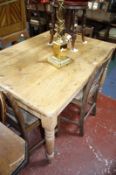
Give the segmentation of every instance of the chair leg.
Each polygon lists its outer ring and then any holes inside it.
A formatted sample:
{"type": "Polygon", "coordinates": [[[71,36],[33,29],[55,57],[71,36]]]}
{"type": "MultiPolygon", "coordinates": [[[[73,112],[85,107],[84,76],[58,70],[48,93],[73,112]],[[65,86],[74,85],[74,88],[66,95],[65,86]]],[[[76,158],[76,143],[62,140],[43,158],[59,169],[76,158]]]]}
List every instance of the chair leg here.
{"type": "Polygon", "coordinates": [[[1,49],[0,47],[0,50],[2,50],[6,48],[6,44],[3,40],[1,41],[0,42],[0,43],[2,47],[1,49]]]}
{"type": "Polygon", "coordinates": [[[59,115],[58,119],[57,126],[55,130],[55,134],[57,138],[58,137],[60,133],[61,124],[60,126],[61,122],[61,117],[59,115]]]}
{"type": "Polygon", "coordinates": [[[82,117],[81,115],[81,118],[79,122],[79,131],[80,129],[79,136],[81,136],[81,138],[84,134],[84,116],[82,117]]]}
{"type": "Polygon", "coordinates": [[[96,105],[95,105],[91,113],[93,116],[96,116],[96,105]]]}
{"type": "Polygon", "coordinates": [[[77,18],[76,11],[74,10],[72,10],[72,18],[70,22],[72,21],[72,32],[73,30],[72,35],[72,49],[76,48],[75,47],[75,42],[77,34],[77,18]]]}
{"type": "Polygon", "coordinates": [[[27,134],[23,129],[23,132],[21,128],[20,133],[21,131],[21,137],[28,142],[28,138],[27,134]]]}
{"type": "Polygon", "coordinates": [[[27,39],[31,36],[29,36],[29,32],[26,30],[23,34],[25,39],[27,39]]]}
{"type": "Polygon", "coordinates": [[[17,41],[13,41],[12,44],[13,45],[17,44],[19,42],[17,41]]]}
{"type": "Polygon", "coordinates": [[[84,134],[84,117],[86,116],[85,111],[86,107],[85,109],[86,105],[84,105],[81,109],[80,115],[79,126],[80,131],[79,136],[81,136],[81,138],[84,134]]]}
{"type": "Polygon", "coordinates": [[[45,137],[45,135],[44,130],[40,124],[39,129],[40,133],[43,140],[45,137]]]}
{"type": "Polygon", "coordinates": [[[34,26],[33,28],[29,22],[29,33],[30,37],[34,36],[34,26]]]}
{"type": "Polygon", "coordinates": [[[97,90],[93,97],[93,102],[95,105],[91,113],[93,116],[96,116],[96,105],[98,93],[98,90],[97,90]]]}
{"type": "Polygon", "coordinates": [[[82,41],[85,42],[85,38],[84,35],[85,37],[85,33],[86,21],[86,9],[83,10],[82,23],[82,41]]]}
{"type": "Polygon", "coordinates": [[[106,30],[104,37],[104,41],[108,41],[110,29],[110,26],[111,28],[110,24],[108,24],[106,30]]]}
{"type": "Polygon", "coordinates": [[[115,60],[116,56],[116,48],[114,51],[111,59],[114,60],[115,60]]]}

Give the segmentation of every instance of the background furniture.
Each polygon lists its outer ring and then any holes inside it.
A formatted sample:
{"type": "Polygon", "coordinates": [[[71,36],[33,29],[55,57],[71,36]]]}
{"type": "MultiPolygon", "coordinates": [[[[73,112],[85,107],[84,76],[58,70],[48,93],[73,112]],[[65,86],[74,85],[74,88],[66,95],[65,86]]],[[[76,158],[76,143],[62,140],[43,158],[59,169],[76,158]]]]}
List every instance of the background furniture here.
{"type": "Polygon", "coordinates": [[[54,157],[55,141],[55,128],[57,125],[58,117],[63,110],[74,98],[85,85],[88,81],[89,78],[97,66],[101,65],[108,56],[112,54],[112,53],[115,48],[114,44],[101,41],[89,38],[86,38],[88,44],[84,45],[82,43],[79,35],[75,44],[76,47],[78,45],[79,52],[75,54],[74,52],[69,52],[69,56],[73,59],[72,63],[66,66],[59,70],[48,63],[47,60],[52,54],[52,48],[47,45],[49,36],[49,32],[46,32],[23,42],[17,44],[10,48],[2,50],[0,53],[0,87],[3,92],[10,92],[17,102],[20,107],[34,115],[40,119],[45,132],[45,137],[47,157],[50,161],[54,157]]]}
{"type": "Polygon", "coordinates": [[[18,42],[18,41],[21,36],[27,38],[28,38],[28,33],[26,27],[26,19],[25,8],[25,4],[24,0],[7,0],[5,1],[0,1],[0,42],[3,48],[5,48],[9,42],[14,44],[14,43],[18,42]]]}
{"type": "MultiPolygon", "coordinates": [[[[82,10],[83,14],[82,15],[82,40],[84,43],[85,39],[84,41],[84,36],[85,20],[86,10],[88,6],[88,0],[78,1],[80,0],[76,1],[71,1],[67,0],[65,1],[64,2],[64,9],[62,9],[64,12],[65,26],[64,33],[67,33],[71,35],[72,37],[72,48],[74,48],[74,46],[76,38],[78,25],[77,23],[78,21],[76,13],[78,10],[82,10]]],[[[52,43],[54,34],[55,34],[55,25],[57,22],[57,17],[56,13],[58,6],[57,0],[55,1],[51,1],[52,10],[51,14],[51,18],[50,33],[51,37],[50,39],[50,43],[52,43]]]]}
{"type": "MultiPolygon", "coordinates": [[[[94,27],[86,27],[88,26],[84,27],[84,36],[91,37],[92,38],[93,37],[94,27]]],[[[78,25],[77,32],[79,34],[81,34],[82,30],[82,26],[78,25]]]]}
{"type": "Polygon", "coordinates": [[[97,37],[97,38],[107,41],[111,42],[116,43],[116,21],[114,21],[114,22],[109,24],[107,27],[108,28],[104,28],[98,32],[97,37]]]}
{"type": "Polygon", "coordinates": [[[24,140],[15,134],[13,132],[0,122],[0,175],[16,175],[24,166],[27,162],[28,161],[28,157],[27,146],[24,140]]]}
{"type": "MultiPolygon", "coordinates": [[[[114,10],[115,3],[111,3],[115,1],[107,1],[105,0],[104,2],[92,1],[88,3],[89,5],[89,9],[87,11],[86,15],[87,21],[87,25],[89,26],[93,26],[94,28],[94,37],[107,41],[114,41],[115,43],[115,39],[112,40],[112,37],[108,37],[111,36],[112,31],[109,31],[113,28],[112,24],[115,25],[116,21],[116,10],[114,10]],[[101,34],[102,32],[102,36],[101,34]]],[[[80,16],[79,13],[78,15],[80,16]]]]}
{"type": "Polygon", "coordinates": [[[28,0],[26,4],[27,12],[27,22],[28,20],[29,28],[30,36],[34,36],[35,35],[43,32],[47,30],[49,26],[49,17],[47,9],[47,5],[48,3],[46,1],[42,3],[43,2],[39,2],[38,0],[29,0],[29,2],[28,0]]]}

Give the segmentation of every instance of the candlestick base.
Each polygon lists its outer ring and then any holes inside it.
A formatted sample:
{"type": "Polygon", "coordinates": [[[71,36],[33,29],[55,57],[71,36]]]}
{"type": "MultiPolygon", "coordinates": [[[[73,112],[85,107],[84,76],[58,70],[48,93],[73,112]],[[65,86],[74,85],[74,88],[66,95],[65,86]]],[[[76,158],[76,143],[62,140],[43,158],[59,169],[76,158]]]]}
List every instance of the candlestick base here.
{"type": "Polygon", "coordinates": [[[72,62],[72,59],[68,57],[67,57],[64,59],[60,59],[54,56],[50,57],[49,56],[48,61],[49,63],[58,68],[60,68],[67,65],[72,62]]]}

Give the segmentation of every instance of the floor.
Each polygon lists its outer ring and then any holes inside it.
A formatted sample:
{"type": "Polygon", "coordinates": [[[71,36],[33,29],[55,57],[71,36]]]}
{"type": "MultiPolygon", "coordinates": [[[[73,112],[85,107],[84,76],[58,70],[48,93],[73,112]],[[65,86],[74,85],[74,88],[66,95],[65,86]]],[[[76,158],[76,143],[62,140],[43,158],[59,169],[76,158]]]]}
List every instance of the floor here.
{"type": "MultiPolygon", "coordinates": [[[[52,163],[53,164],[48,164],[45,158],[44,145],[39,149],[35,150],[30,157],[30,161],[29,163],[20,174],[21,175],[59,175],[116,175],[116,100],[112,100],[112,99],[101,94],[99,97],[98,103],[97,116],[95,117],[92,116],[88,117],[85,123],[85,133],[84,137],[79,137],[77,133],[78,129],[74,125],[62,123],[61,130],[58,137],[56,139],[56,154],[55,158],[52,163]]],[[[69,116],[70,114],[75,118],[77,117],[76,114],[71,112],[72,105],[68,107],[69,116]]]]}
{"type": "Polygon", "coordinates": [[[109,66],[108,73],[106,79],[106,80],[103,87],[103,92],[102,90],[103,94],[105,94],[107,96],[111,97],[112,99],[116,99],[116,54],[115,56],[111,61],[109,66]]]}
{"type": "MultiPolygon", "coordinates": [[[[44,145],[40,149],[36,149],[30,157],[30,161],[28,165],[21,171],[20,175],[60,175],[116,175],[116,58],[111,61],[105,83],[103,87],[102,94],[99,95],[98,101],[97,116],[95,117],[92,116],[88,117],[85,123],[85,132],[84,137],[79,137],[77,133],[78,133],[78,129],[73,125],[65,123],[61,123],[61,129],[59,135],[56,139],[56,148],[55,150],[56,154],[52,164],[48,164],[45,157],[44,145]]],[[[68,114],[75,118],[78,117],[75,112],[71,112],[74,106],[69,105],[67,109],[68,114]]]]}

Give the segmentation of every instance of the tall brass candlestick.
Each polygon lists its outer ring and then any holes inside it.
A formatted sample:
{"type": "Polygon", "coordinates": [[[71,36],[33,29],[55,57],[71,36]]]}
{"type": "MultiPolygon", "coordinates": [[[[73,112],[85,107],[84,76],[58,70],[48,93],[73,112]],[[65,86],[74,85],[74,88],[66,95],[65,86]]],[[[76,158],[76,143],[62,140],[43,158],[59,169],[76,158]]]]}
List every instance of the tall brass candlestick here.
{"type": "Polygon", "coordinates": [[[64,24],[63,12],[64,6],[64,0],[58,0],[57,2],[58,6],[57,15],[57,31],[58,37],[62,37],[63,36],[65,27],[64,24]]]}
{"type": "Polygon", "coordinates": [[[57,23],[56,27],[57,37],[55,41],[53,43],[53,50],[54,56],[50,57],[48,60],[50,63],[59,68],[70,63],[73,60],[68,57],[67,58],[68,50],[68,41],[65,36],[65,24],[63,12],[64,8],[64,0],[58,0],[57,3],[58,6],[56,14],[57,19],[57,23]]]}

